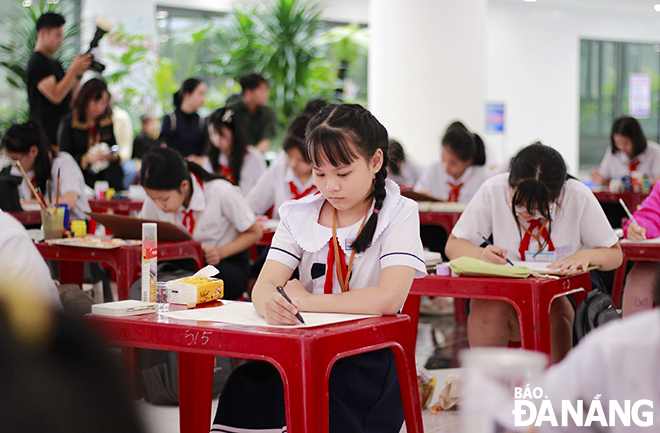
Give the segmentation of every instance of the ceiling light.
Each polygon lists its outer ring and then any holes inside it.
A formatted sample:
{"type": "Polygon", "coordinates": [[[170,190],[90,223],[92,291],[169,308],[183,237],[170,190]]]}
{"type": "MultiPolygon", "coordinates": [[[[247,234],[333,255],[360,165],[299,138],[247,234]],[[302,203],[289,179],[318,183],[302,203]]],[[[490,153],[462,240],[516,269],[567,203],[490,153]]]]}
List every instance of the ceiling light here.
{"type": "Polygon", "coordinates": [[[654,6],[654,10],[658,12],[660,12],[660,4],[655,4],[654,6]]]}
{"type": "Polygon", "coordinates": [[[156,14],[156,18],[159,19],[164,19],[168,18],[168,14],[169,15],[168,11],[158,11],[156,14]]]}

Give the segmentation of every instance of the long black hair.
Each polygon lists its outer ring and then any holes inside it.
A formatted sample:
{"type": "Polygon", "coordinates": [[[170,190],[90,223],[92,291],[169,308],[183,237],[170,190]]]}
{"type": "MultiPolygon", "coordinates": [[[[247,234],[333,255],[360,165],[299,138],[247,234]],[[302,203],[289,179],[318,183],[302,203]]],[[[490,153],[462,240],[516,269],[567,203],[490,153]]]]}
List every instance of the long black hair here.
{"type": "Polygon", "coordinates": [[[451,124],[447,129],[441,140],[441,146],[447,148],[458,157],[461,161],[465,162],[472,159],[472,166],[484,166],[486,161],[485,145],[480,136],[469,131],[459,120],[451,124]]]}
{"type": "Polygon", "coordinates": [[[203,82],[199,79],[195,78],[187,78],[182,84],[180,88],[177,92],[173,94],[173,105],[178,109],[180,109],[181,104],[183,101],[184,96],[186,93],[190,94],[203,82]]]}
{"type": "Polygon", "coordinates": [[[353,245],[353,249],[358,253],[365,251],[371,242],[377,225],[378,215],[386,195],[385,182],[387,176],[388,156],[388,134],[385,128],[368,110],[357,104],[332,104],[327,106],[311,119],[307,128],[306,141],[309,159],[314,165],[319,166],[326,160],[334,167],[351,164],[360,156],[369,162],[378,149],[382,149],[383,157],[382,166],[375,176],[374,188],[367,200],[374,198],[374,210],[353,245]]]}
{"type": "Polygon", "coordinates": [[[154,147],[143,156],[140,174],[141,184],[146,188],[160,191],[167,190],[179,190],[182,182],[187,179],[191,186],[191,194],[193,185],[190,173],[194,173],[202,182],[206,182],[222,178],[209,173],[196,163],[184,159],[180,152],[170,147],[154,147]]]}
{"type": "Polygon", "coordinates": [[[636,118],[624,116],[616,119],[613,124],[610,138],[611,144],[611,150],[613,154],[617,153],[619,151],[615,144],[614,135],[618,134],[628,138],[633,142],[633,158],[645,151],[647,147],[647,140],[640,124],[636,118]]]}
{"type": "Polygon", "coordinates": [[[560,153],[553,148],[537,142],[522,149],[512,160],[508,180],[509,187],[515,191],[511,203],[511,209],[522,239],[521,227],[515,211],[516,206],[524,207],[530,213],[538,213],[548,220],[548,236],[540,247],[540,252],[546,246],[550,237],[552,221],[551,214],[551,205],[557,202],[565,182],[569,177],[565,163],[560,153]]]}
{"type": "MultiPolygon", "coordinates": [[[[242,168],[248,145],[242,123],[236,118],[238,113],[232,108],[225,107],[215,110],[209,117],[209,125],[215,128],[218,133],[221,133],[223,125],[232,131],[233,139],[231,153],[227,157],[232,174],[236,185],[240,182],[242,168]]],[[[206,153],[209,158],[213,170],[216,174],[221,170],[219,162],[220,150],[210,142],[210,137],[206,153]]]]}
{"type": "Polygon", "coordinates": [[[52,146],[39,122],[34,120],[29,120],[25,123],[12,125],[5,133],[0,143],[0,148],[5,149],[10,152],[16,153],[27,154],[33,145],[39,150],[35,161],[33,170],[35,175],[36,186],[46,192],[46,182],[51,178],[52,158],[56,157],[58,153],[56,147],[52,146]]]}

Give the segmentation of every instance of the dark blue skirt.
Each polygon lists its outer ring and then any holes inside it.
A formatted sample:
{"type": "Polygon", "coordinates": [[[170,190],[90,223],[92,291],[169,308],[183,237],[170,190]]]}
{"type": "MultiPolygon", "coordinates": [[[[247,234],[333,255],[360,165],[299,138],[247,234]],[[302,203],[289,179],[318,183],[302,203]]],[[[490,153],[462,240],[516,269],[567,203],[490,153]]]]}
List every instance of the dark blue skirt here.
{"type": "MultiPolygon", "coordinates": [[[[390,348],[339,359],[333,366],[329,380],[329,433],[399,433],[404,420],[404,416],[394,356],[390,348]]],[[[281,376],[272,364],[262,361],[250,361],[240,366],[230,375],[221,394],[213,426],[212,432],[223,432],[225,427],[258,430],[272,429],[286,431],[286,422],[284,392],[281,376]]],[[[295,411],[304,408],[290,408],[295,411]]]]}

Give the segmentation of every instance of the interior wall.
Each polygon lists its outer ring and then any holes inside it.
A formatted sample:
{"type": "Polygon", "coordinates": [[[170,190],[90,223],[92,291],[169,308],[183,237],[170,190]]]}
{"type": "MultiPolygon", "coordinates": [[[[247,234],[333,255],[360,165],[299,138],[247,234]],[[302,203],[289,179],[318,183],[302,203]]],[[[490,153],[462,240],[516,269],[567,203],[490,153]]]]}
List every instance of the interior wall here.
{"type": "Polygon", "coordinates": [[[486,140],[503,157],[513,155],[517,149],[537,140],[557,148],[563,155],[572,173],[577,175],[579,135],[580,38],[607,40],[660,42],[660,15],[650,8],[621,8],[625,1],[607,8],[591,2],[574,5],[564,4],[560,7],[550,2],[531,3],[491,0],[489,5],[488,30],[487,97],[489,101],[503,102],[505,107],[505,134],[501,137],[485,136],[486,140]]]}

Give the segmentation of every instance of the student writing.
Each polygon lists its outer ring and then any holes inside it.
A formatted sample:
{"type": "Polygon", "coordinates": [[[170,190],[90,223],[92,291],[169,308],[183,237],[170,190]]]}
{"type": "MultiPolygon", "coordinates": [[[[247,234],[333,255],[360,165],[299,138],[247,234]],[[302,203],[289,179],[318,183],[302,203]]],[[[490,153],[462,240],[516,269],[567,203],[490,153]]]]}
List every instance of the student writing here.
{"type": "MultiPolygon", "coordinates": [[[[281,222],[274,237],[268,258],[253,290],[253,300],[256,311],[272,324],[297,324],[296,313],[305,311],[380,314],[397,314],[406,298],[414,278],[426,275],[419,235],[419,218],[416,204],[400,195],[397,185],[386,178],[388,136],[384,127],[365,109],[358,105],[328,105],[310,121],[306,141],[316,183],[321,193],[285,203],[280,209],[281,222]],[[276,286],[283,286],[293,305],[277,292],[276,286]],[[289,280],[295,268],[300,269],[300,279],[289,280]]],[[[403,421],[401,400],[392,351],[385,349],[338,360],[330,375],[330,432],[399,432],[403,421]]],[[[281,376],[273,366],[264,362],[253,361],[243,365],[232,373],[221,395],[212,431],[263,429],[286,429],[281,376]]]]}
{"type": "Polygon", "coordinates": [[[254,213],[249,207],[238,189],[225,180],[216,178],[194,163],[185,161],[178,152],[170,148],[162,148],[156,147],[143,157],[141,171],[141,181],[147,196],[141,211],[142,218],[166,221],[177,225],[191,234],[193,238],[201,241],[206,262],[217,267],[220,271],[217,277],[224,280],[225,298],[235,299],[241,296],[246,289],[250,273],[246,249],[259,240],[262,234],[261,228],[256,221],[254,213]]]}
{"type": "Polygon", "coordinates": [[[483,141],[476,135],[471,133],[461,124],[454,124],[448,128],[441,140],[441,160],[430,165],[422,175],[415,186],[416,191],[423,192],[443,201],[468,203],[482,183],[491,176],[490,170],[484,166],[486,161],[485,147],[483,141]]]}
{"type": "MultiPolygon", "coordinates": [[[[0,143],[3,153],[12,160],[19,161],[33,185],[41,191],[46,201],[50,197],[51,204],[57,202],[69,205],[71,219],[90,219],[84,212],[91,212],[85,193],[85,183],[83,175],[78,165],[72,156],[66,152],[61,152],[51,144],[37,121],[31,120],[23,124],[14,124],[7,130],[0,143]],[[59,201],[56,197],[57,193],[58,173],[59,175],[59,201]]],[[[36,199],[33,195],[27,179],[24,178],[19,187],[19,194],[22,200],[36,203],[36,199]]],[[[19,167],[10,167],[10,174],[22,177],[19,167]]]]}
{"type": "Polygon", "coordinates": [[[624,176],[629,175],[634,171],[638,171],[650,177],[651,186],[655,184],[660,176],[660,145],[647,140],[639,122],[634,117],[619,117],[613,124],[610,139],[610,145],[598,169],[594,168],[592,172],[592,181],[605,186],[612,179],[620,179],[624,176]]]}
{"type": "MultiPolygon", "coordinates": [[[[506,258],[514,260],[548,260],[550,268],[565,270],[586,270],[589,265],[599,266],[601,270],[613,270],[621,264],[622,255],[618,240],[593,194],[584,184],[568,176],[565,164],[560,154],[552,148],[541,144],[533,144],[521,150],[512,161],[510,172],[498,175],[488,180],[477,192],[452,231],[445,250],[450,259],[462,256],[475,257],[495,264],[506,264],[506,258]],[[493,245],[480,247],[483,241],[477,232],[493,236],[493,245]]],[[[519,325],[516,310],[505,301],[487,300],[472,300],[468,324],[468,338],[471,346],[506,346],[510,340],[519,341],[519,325]]],[[[550,313],[551,325],[551,362],[558,362],[571,348],[574,311],[567,297],[560,297],[553,302],[550,313]]]]}
{"type": "Polygon", "coordinates": [[[304,143],[305,131],[309,120],[308,116],[301,116],[293,120],[281,145],[286,157],[275,161],[261,177],[246,198],[252,209],[258,214],[263,215],[274,205],[274,218],[279,219],[279,208],[285,201],[301,198],[311,194],[315,194],[318,190],[314,183],[311,166],[304,143]]]}

